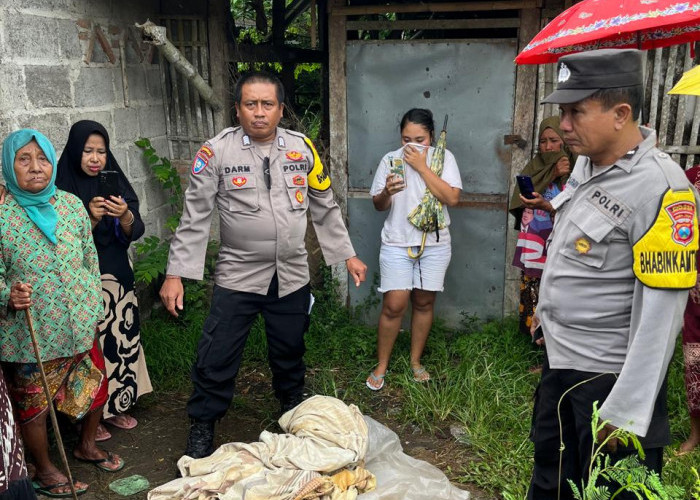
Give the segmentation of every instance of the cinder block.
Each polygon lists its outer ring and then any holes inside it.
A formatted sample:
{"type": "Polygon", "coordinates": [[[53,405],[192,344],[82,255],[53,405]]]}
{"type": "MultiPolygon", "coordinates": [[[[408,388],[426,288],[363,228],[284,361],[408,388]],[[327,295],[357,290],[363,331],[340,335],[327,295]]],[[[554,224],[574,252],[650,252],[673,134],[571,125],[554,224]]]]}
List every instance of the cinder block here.
{"type": "Polygon", "coordinates": [[[161,73],[160,67],[156,65],[151,66],[145,66],[147,84],[148,88],[148,93],[151,99],[160,101],[162,98],[161,73]]]}
{"type": "Polygon", "coordinates": [[[147,201],[147,207],[149,211],[165,206],[169,206],[168,200],[169,196],[165,191],[157,179],[153,176],[152,176],[144,181],[145,200],[147,201]]]}
{"type": "Polygon", "coordinates": [[[165,136],[166,132],[165,117],[162,105],[160,106],[149,106],[138,108],[138,117],[140,125],[140,136],[150,138],[148,139],[165,136]]]}
{"type": "Polygon", "coordinates": [[[33,128],[41,132],[49,138],[53,144],[59,157],[66,142],[69,130],[68,116],[63,113],[49,113],[33,115],[27,114],[22,115],[17,118],[17,128],[33,128]]]}
{"type": "MultiPolygon", "coordinates": [[[[127,154],[128,166],[126,171],[127,175],[130,180],[138,180],[143,181],[148,177],[153,175],[150,167],[147,163],[143,156],[142,150],[135,145],[128,146],[127,154]]],[[[124,165],[121,166],[124,170],[124,165]]]]}
{"type": "Polygon", "coordinates": [[[115,102],[115,94],[113,82],[113,70],[110,68],[98,67],[83,67],[80,71],[78,79],[74,82],[75,100],[76,107],[85,107],[111,105],[115,102]]]}
{"type": "Polygon", "coordinates": [[[7,64],[3,64],[2,71],[0,71],[0,110],[14,111],[26,109],[27,100],[26,99],[24,77],[22,67],[7,64]]]}
{"type": "Polygon", "coordinates": [[[59,56],[58,45],[56,41],[59,37],[56,20],[51,18],[25,14],[17,14],[13,11],[6,11],[4,24],[5,32],[5,45],[4,49],[6,54],[11,54],[19,58],[28,58],[40,60],[56,60],[59,56]]]}
{"type": "Polygon", "coordinates": [[[70,107],[72,103],[68,66],[25,66],[26,91],[28,100],[35,108],[56,107],[70,107]]]}
{"type": "Polygon", "coordinates": [[[61,57],[65,59],[74,60],[83,60],[83,51],[78,36],[79,31],[78,27],[74,21],[70,19],[57,19],[58,33],[58,43],[61,57]]]}
{"type": "Polygon", "coordinates": [[[133,141],[139,137],[139,123],[138,110],[130,107],[131,108],[117,108],[113,110],[114,122],[114,135],[115,141],[122,143],[129,143],[129,145],[133,145],[133,141]]]}
{"type": "Polygon", "coordinates": [[[131,180],[127,173],[128,168],[127,153],[127,146],[123,144],[116,144],[111,137],[110,149],[118,164],[131,183],[131,180]]]}
{"type": "MultiPolygon", "coordinates": [[[[126,71],[128,83],[130,100],[145,100],[149,98],[148,87],[147,88],[146,78],[143,66],[139,64],[140,65],[128,66],[126,71]]],[[[121,70],[120,72],[120,84],[121,82],[121,70]]]]}
{"type": "Polygon", "coordinates": [[[92,111],[79,110],[70,114],[70,121],[71,125],[81,120],[90,120],[98,122],[105,127],[110,135],[110,140],[114,142],[113,131],[113,121],[110,112],[106,111],[92,111]]]}

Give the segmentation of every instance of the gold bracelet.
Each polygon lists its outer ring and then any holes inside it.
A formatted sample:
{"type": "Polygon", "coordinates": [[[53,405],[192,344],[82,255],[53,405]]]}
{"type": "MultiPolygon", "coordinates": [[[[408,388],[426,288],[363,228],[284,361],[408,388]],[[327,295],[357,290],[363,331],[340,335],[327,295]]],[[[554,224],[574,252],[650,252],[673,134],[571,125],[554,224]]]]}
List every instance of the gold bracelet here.
{"type": "Polygon", "coordinates": [[[127,222],[123,222],[122,225],[126,226],[130,226],[134,223],[135,217],[133,213],[129,209],[128,212],[131,216],[130,220],[127,222]]]}

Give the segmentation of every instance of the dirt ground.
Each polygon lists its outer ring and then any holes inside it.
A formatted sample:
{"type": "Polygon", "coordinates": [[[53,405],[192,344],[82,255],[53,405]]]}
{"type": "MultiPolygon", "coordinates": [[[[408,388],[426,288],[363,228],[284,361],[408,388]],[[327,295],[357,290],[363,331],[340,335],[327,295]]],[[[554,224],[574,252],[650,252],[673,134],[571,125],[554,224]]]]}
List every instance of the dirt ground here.
{"type": "MultiPolygon", "coordinates": [[[[73,477],[90,484],[90,490],[79,498],[86,500],[97,500],[125,498],[110,490],[109,485],[112,481],[137,474],[147,477],[152,488],[175,478],[176,463],[184,450],[188,431],[188,422],[185,407],[188,395],[184,393],[156,393],[142,397],[132,414],[140,423],[134,430],[126,431],[109,427],[113,437],[100,445],[105,449],[121,455],[126,461],[125,469],[113,474],[98,471],[94,466],[73,460],[70,452],[76,440],[72,426],[63,426],[62,433],[73,477]]],[[[259,371],[242,369],[237,382],[237,395],[234,400],[234,404],[216,429],[216,446],[228,442],[256,442],[261,431],[281,432],[276,422],[279,407],[271,392],[268,375],[259,371]]],[[[404,450],[407,454],[435,465],[449,475],[448,466],[459,471],[459,464],[467,458],[465,450],[450,434],[449,429],[439,430],[434,433],[423,433],[413,426],[400,426],[391,416],[398,413],[397,401],[386,388],[378,397],[371,398],[370,416],[383,423],[399,434],[404,450]]],[[[466,485],[457,485],[463,489],[469,489],[474,500],[490,500],[495,498],[466,485]]],[[[128,498],[141,500],[147,497],[145,490],[128,498]]],[[[58,454],[54,448],[55,464],[61,463],[58,454]]],[[[307,381],[314,376],[310,372],[307,381]]]]}

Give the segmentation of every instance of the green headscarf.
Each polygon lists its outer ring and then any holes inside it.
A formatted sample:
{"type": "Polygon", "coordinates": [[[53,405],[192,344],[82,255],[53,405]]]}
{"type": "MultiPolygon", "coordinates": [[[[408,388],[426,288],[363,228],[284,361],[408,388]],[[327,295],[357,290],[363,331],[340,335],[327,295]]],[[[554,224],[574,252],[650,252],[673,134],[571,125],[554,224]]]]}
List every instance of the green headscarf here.
{"type": "MultiPolygon", "coordinates": [[[[547,187],[552,181],[552,174],[558,160],[566,155],[569,159],[572,170],[578,156],[570,152],[566,144],[562,144],[561,150],[553,152],[538,152],[524,168],[521,174],[530,176],[536,192],[543,194],[547,187]]],[[[542,120],[539,127],[538,140],[547,128],[552,129],[563,141],[563,133],[560,128],[560,120],[558,116],[553,116],[542,120]]],[[[516,218],[516,228],[518,228],[520,219],[519,212],[522,208],[522,203],[519,197],[520,192],[516,184],[509,206],[509,210],[516,218]]],[[[568,175],[555,179],[555,182],[562,188],[568,179],[568,175]]]]}
{"type": "Polygon", "coordinates": [[[53,197],[56,191],[55,182],[57,170],[56,165],[56,152],[51,142],[41,133],[32,129],[21,129],[10,134],[3,142],[2,161],[2,171],[8,190],[20,206],[23,207],[28,216],[52,243],[57,244],[57,239],[55,233],[57,222],[57,214],[49,200],[53,197]],[[14,162],[17,151],[26,145],[34,139],[51,163],[53,168],[50,182],[43,190],[37,193],[31,193],[18,187],[14,166],[14,162]]]}

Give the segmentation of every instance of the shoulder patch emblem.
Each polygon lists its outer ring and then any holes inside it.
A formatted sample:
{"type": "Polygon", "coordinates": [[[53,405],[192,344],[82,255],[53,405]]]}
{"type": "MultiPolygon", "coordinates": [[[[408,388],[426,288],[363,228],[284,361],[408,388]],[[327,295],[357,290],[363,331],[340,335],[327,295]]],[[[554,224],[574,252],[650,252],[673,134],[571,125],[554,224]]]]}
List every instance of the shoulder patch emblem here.
{"type": "Polygon", "coordinates": [[[590,241],[584,237],[580,237],[575,241],[574,246],[577,251],[581,254],[586,254],[590,251],[592,246],[590,241]]]}
{"type": "Polygon", "coordinates": [[[208,165],[209,160],[214,156],[212,149],[207,145],[203,145],[198,151],[195,156],[192,166],[192,173],[196,175],[202,172],[208,165]]]}
{"type": "Polygon", "coordinates": [[[683,201],[680,201],[665,207],[665,209],[672,221],[672,240],[679,244],[685,246],[692,242],[694,233],[693,228],[693,221],[695,214],[695,204],[683,201]]]}
{"type": "Polygon", "coordinates": [[[247,178],[245,177],[240,176],[236,176],[232,178],[232,184],[233,184],[237,187],[241,187],[247,183],[247,178]]]}
{"type": "Polygon", "coordinates": [[[304,199],[304,196],[301,190],[297,190],[295,194],[295,198],[299,204],[303,203],[304,199]]]}
{"type": "Polygon", "coordinates": [[[696,254],[698,247],[698,223],[696,206],[692,190],[674,191],[669,189],[664,196],[655,221],[646,233],[633,246],[634,263],[633,267],[635,275],[644,285],[654,288],[679,289],[686,289],[694,287],[697,279],[696,254]]]}
{"type": "Polygon", "coordinates": [[[301,175],[297,175],[292,178],[292,183],[297,186],[304,186],[305,184],[305,177],[301,175]]]}
{"type": "Polygon", "coordinates": [[[286,158],[293,161],[298,161],[302,159],[303,159],[303,155],[300,152],[293,150],[286,153],[286,158]]]}

